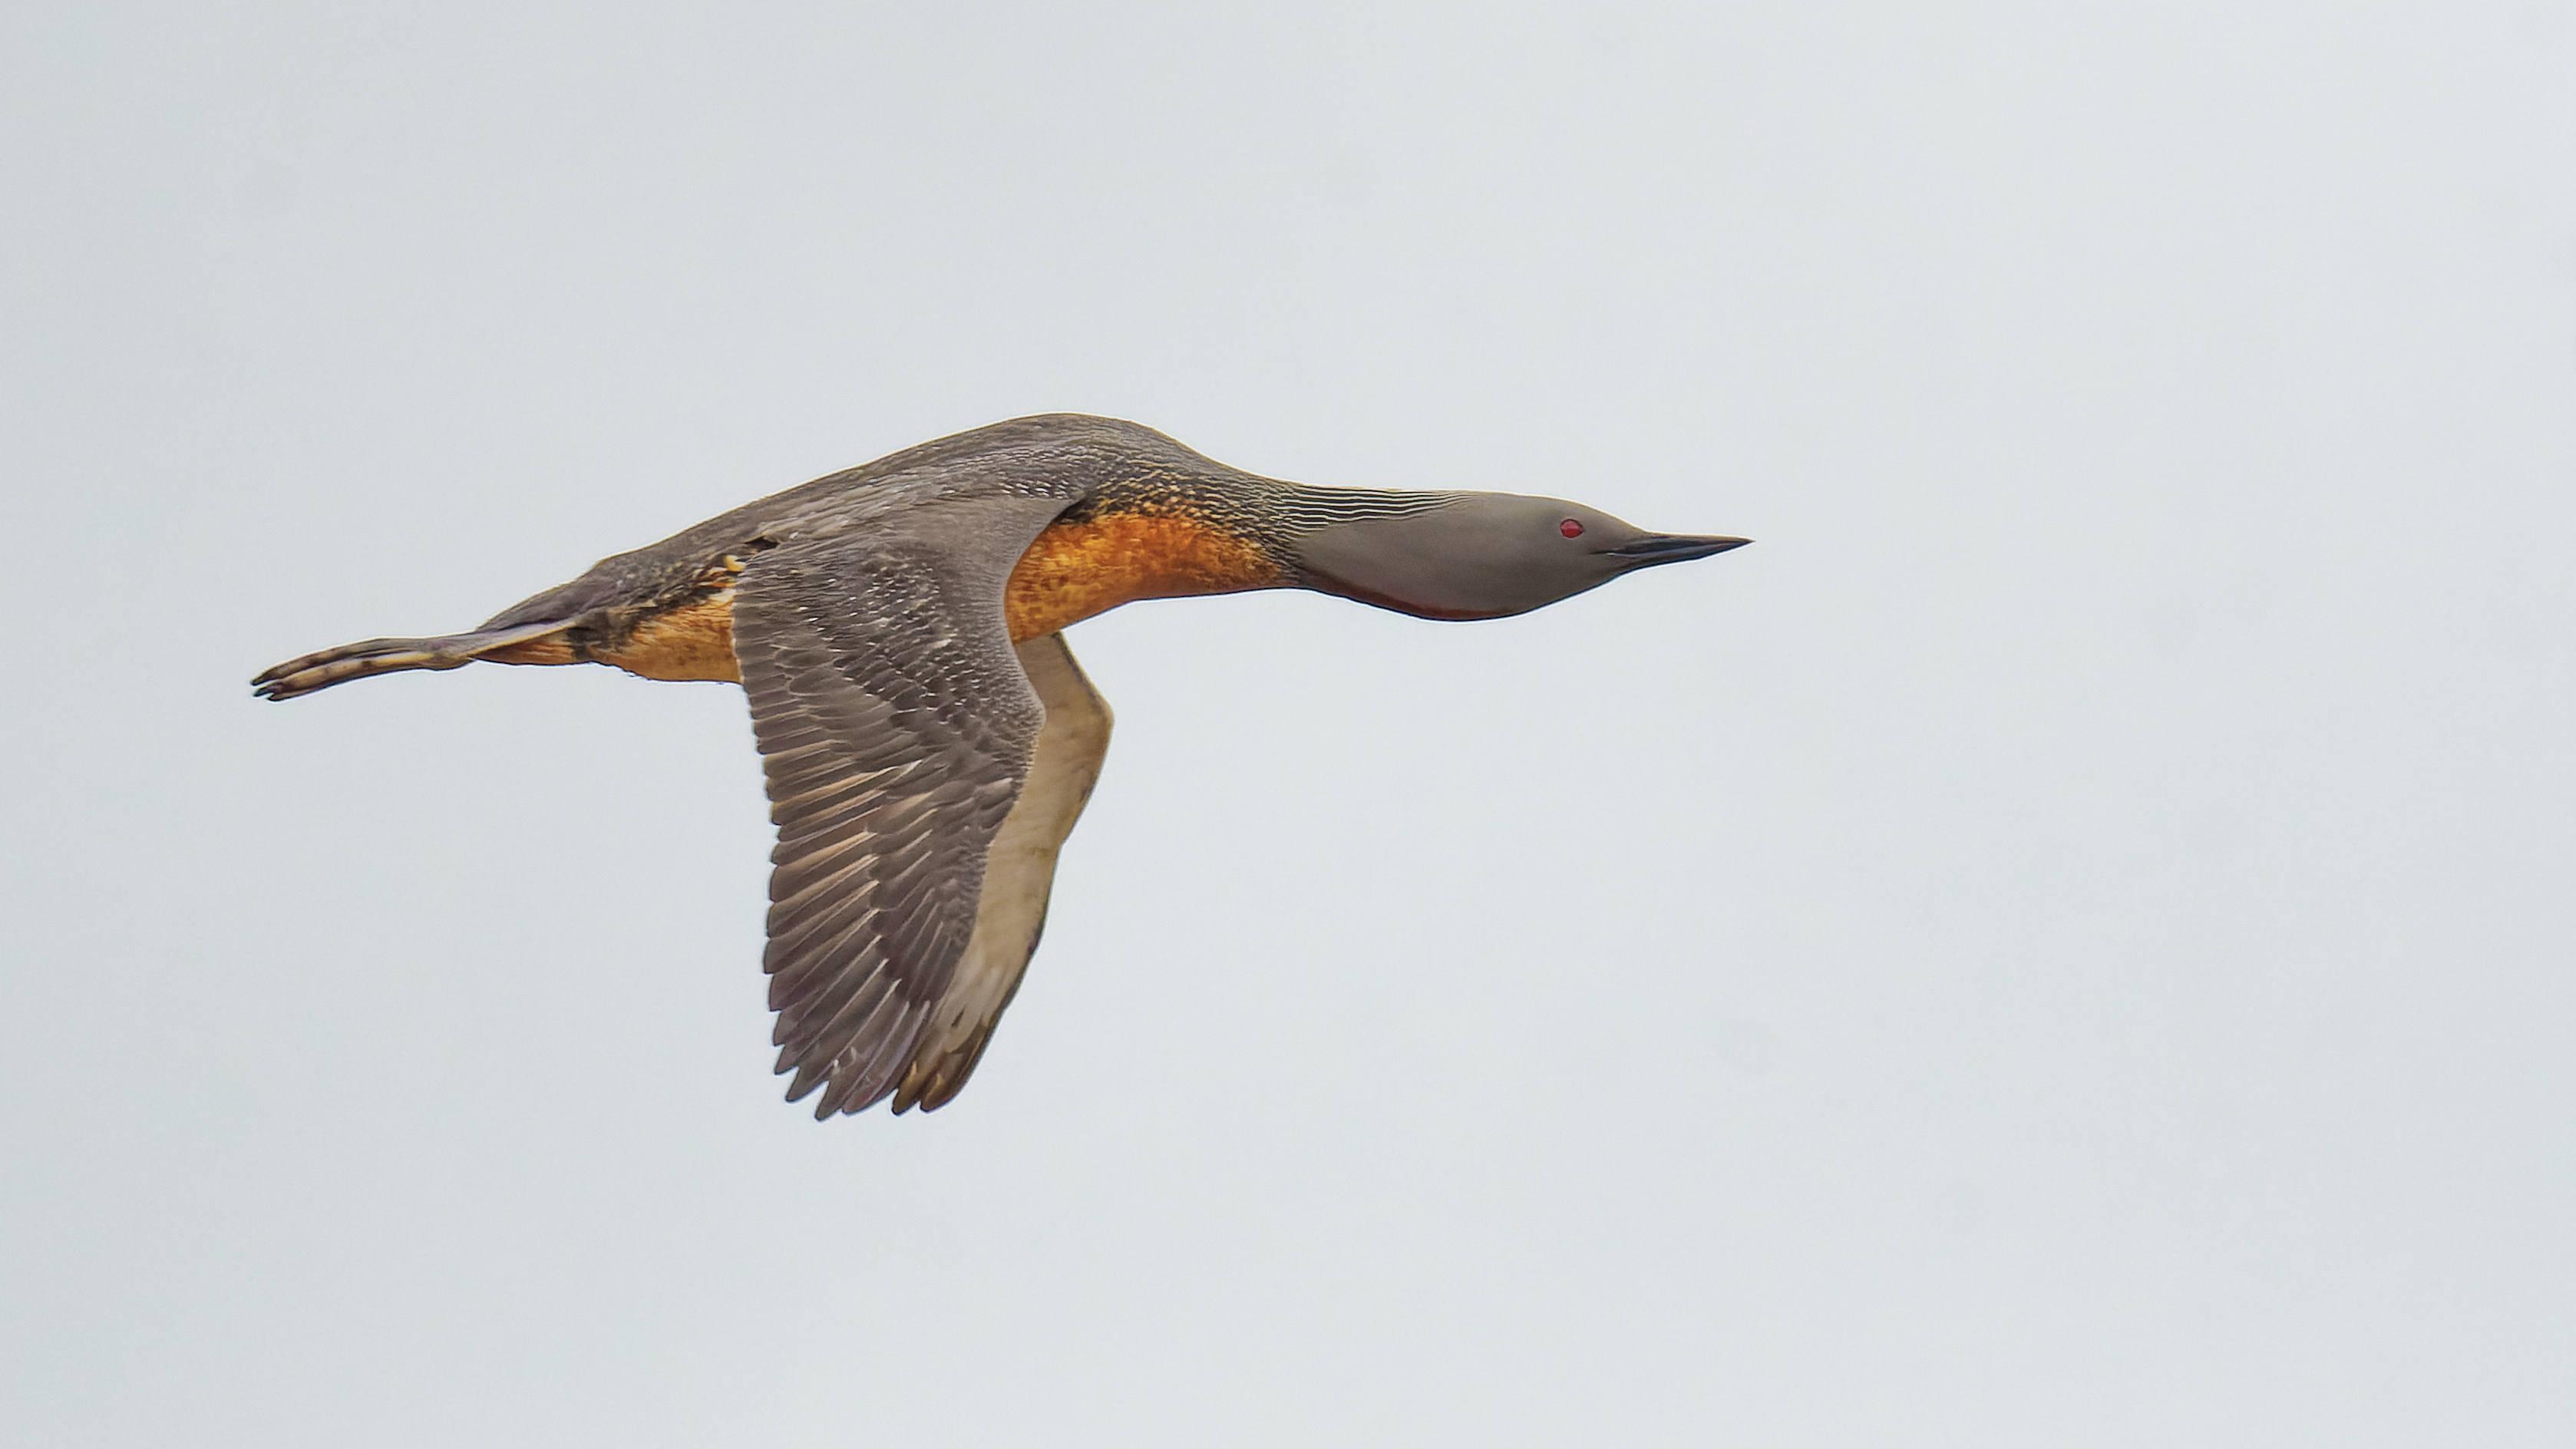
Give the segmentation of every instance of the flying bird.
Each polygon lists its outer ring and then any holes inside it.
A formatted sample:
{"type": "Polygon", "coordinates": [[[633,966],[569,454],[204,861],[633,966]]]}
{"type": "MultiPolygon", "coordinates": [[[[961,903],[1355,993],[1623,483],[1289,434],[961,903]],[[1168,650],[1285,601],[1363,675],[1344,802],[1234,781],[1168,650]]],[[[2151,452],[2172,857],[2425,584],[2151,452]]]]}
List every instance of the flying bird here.
{"type": "Polygon", "coordinates": [[[891,1100],[894,1113],[946,1105],[973,1072],[1039,941],[1057,857],[1102,768],[1112,716],[1062,638],[1065,627],[1132,600],[1304,587],[1428,619],[1489,619],[1535,610],[1642,568],[1714,555],[1747,539],[1648,533],[1582,504],[1515,494],[1315,488],[1238,471],[1132,422],[1063,413],[1021,418],[944,438],[766,497],[596,567],[461,634],[361,642],[295,658],[256,676],[256,693],[280,701],[373,675],[468,665],[603,663],[649,679],[731,681],[746,689],[776,830],[764,964],[788,1101],[819,1091],[817,1119],[891,1100]]]}

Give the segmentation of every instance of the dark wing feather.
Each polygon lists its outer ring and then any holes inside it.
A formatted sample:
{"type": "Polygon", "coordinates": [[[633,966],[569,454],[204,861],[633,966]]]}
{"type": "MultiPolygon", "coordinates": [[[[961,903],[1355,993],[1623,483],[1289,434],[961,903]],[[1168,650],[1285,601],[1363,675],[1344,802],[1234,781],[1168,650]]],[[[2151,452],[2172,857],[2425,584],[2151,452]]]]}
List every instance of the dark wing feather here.
{"type": "Polygon", "coordinates": [[[1065,500],[1001,494],[926,503],[840,535],[782,546],[758,556],[744,573],[733,608],[734,646],[748,693],[777,829],[766,958],[781,1073],[794,1072],[790,1101],[822,1088],[816,1117],[865,1109],[899,1085],[974,929],[988,849],[1021,790],[1046,715],[1008,640],[1002,596],[1012,566],[1065,500]]]}

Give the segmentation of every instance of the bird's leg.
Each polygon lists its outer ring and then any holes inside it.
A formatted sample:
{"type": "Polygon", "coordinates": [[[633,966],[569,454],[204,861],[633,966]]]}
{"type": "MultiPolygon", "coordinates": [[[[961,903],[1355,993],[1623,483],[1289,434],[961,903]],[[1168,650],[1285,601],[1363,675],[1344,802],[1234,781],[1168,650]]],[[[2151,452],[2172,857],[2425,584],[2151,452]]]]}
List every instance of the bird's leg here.
{"type": "Polygon", "coordinates": [[[293,698],[351,680],[407,670],[443,670],[457,668],[491,652],[562,631],[569,621],[556,620],[507,628],[425,638],[393,638],[369,640],[312,653],[272,667],[252,680],[257,695],[274,700],[293,698]]]}

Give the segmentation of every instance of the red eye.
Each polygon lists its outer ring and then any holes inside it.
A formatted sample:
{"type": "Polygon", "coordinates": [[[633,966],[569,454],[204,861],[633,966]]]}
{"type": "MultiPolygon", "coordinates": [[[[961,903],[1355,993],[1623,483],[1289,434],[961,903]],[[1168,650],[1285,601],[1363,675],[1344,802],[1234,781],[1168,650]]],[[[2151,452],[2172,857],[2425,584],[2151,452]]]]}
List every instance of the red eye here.
{"type": "Polygon", "coordinates": [[[1573,538],[1581,536],[1584,532],[1584,528],[1581,522],[1575,519],[1569,518],[1562,521],[1559,526],[1559,531],[1564,537],[1573,538]]]}

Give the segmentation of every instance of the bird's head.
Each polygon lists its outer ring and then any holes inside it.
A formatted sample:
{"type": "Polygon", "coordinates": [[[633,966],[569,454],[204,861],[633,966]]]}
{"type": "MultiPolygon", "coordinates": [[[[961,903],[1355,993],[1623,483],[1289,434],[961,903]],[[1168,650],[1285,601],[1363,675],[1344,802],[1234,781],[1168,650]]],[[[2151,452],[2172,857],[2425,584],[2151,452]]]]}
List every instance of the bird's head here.
{"type": "Polygon", "coordinates": [[[1519,614],[1562,600],[1641,568],[1707,557],[1750,542],[1740,537],[1649,533],[1595,509],[1557,499],[1508,494],[1459,493],[1442,495],[1380,495],[1421,500],[1402,512],[1368,512],[1358,503],[1300,533],[1295,546],[1311,587],[1416,616],[1440,619],[1484,619],[1519,614]]]}

